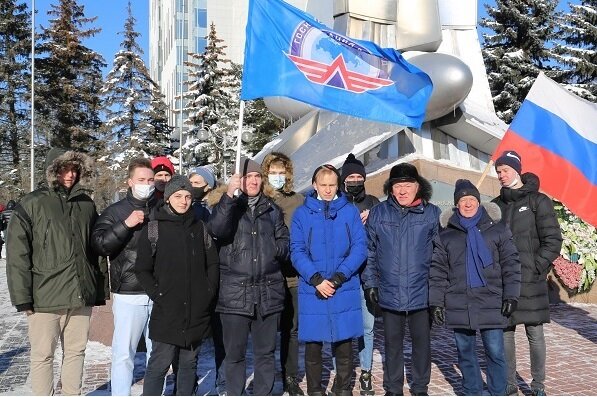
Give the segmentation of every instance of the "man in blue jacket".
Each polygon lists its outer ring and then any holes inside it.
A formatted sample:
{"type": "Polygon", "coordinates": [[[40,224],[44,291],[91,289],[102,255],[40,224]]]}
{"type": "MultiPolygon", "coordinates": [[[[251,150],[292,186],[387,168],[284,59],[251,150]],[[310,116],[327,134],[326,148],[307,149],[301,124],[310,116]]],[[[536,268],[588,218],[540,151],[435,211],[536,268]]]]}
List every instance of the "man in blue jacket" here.
{"type": "Polygon", "coordinates": [[[384,325],[386,366],[385,364],[383,386],[388,395],[403,395],[404,371],[403,343],[405,327],[407,320],[412,341],[412,382],[410,389],[412,395],[426,395],[431,373],[430,340],[430,331],[431,325],[428,310],[428,280],[433,248],[432,243],[433,239],[438,232],[440,209],[429,202],[432,192],[431,184],[424,178],[420,176],[415,166],[407,163],[401,163],[392,168],[385,189],[388,196],[387,200],[372,208],[366,226],[368,241],[368,261],[362,276],[366,297],[372,306],[377,304],[381,307],[384,325]]]}

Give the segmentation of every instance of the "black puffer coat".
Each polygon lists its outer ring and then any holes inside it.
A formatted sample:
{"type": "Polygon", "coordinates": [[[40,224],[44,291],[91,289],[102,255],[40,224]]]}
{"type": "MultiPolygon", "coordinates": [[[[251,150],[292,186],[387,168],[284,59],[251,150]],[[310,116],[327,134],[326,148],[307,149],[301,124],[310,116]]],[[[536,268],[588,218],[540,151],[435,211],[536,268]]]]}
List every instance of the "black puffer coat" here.
{"type": "Polygon", "coordinates": [[[434,241],[433,259],[430,270],[429,289],[429,306],[444,307],[446,324],[448,328],[479,329],[504,328],[507,324],[507,318],[500,313],[503,300],[510,299],[517,300],[520,293],[520,262],[510,231],[504,222],[500,222],[501,218],[499,207],[490,203],[484,206],[485,210],[477,225],[493,257],[493,264],[483,269],[483,276],[487,284],[485,287],[470,288],[467,282],[466,259],[466,231],[460,224],[455,210],[448,210],[443,212],[440,219],[442,229],[434,241]]]}
{"type": "Polygon", "coordinates": [[[521,180],[524,185],[518,189],[501,188],[500,196],[493,200],[501,208],[505,222],[509,225],[513,235],[515,244],[519,252],[522,272],[521,294],[517,310],[510,318],[510,325],[523,324],[529,324],[533,325],[550,322],[547,277],[553,262],[559,255],[562,243],[561,230],[554,211],[552,199],[539,192],[539,180],[537,176],[531,173],[522,174],[521,180]]]}
{"type": "Polygon", "coordinates": [[[282,210],[269,198],[262,194],[253,212],[249,207],[246,195],[235,198],[231,198],[225,193],[212,211],[209,224],[210,231],[220,249],[220,284],[217,311],[223,313],[254,315],[256,306],[262,316],[283,311],[285,294],[284,280],[281,270],[281,261],[288,260],[289,248],[289,233],[285,224],[282,210]]]}
{"type": "Polygon", "coordinates": [[[156,219],[158,223],[158,237],[155,257],[152,257],[152,250],[148,235],[148,225],[144,226],[138,241],[138,252],[135,268],[138,279],[150,298],[154,301],[149,327],[150,339],[182,347],[196,346],[199,342],[210,335],[210,320],[214,310],[219,272],[217,250],[202,221],[196,219],[192,208],[183,215],[175,215],[163,205],[156,212],[156,219]]]}
{"type": "Polygon", "coordinates": [[[154,217],[154,209],[157,201],[154,195],[148,200],[135,199],[129,187],[125,198],[113,204],[104,210],[94,225],[91,240],[92,246],[96,253],[110,258],[110,277],[111,291],[120,294],[145,294],[145,291],[137,279],[134,267],[137,255],[137,243],[143,226],[154,217]],[[143,224],[130,228],[124,222],[134,210],[143,210],[145,217],[143,224]]]}

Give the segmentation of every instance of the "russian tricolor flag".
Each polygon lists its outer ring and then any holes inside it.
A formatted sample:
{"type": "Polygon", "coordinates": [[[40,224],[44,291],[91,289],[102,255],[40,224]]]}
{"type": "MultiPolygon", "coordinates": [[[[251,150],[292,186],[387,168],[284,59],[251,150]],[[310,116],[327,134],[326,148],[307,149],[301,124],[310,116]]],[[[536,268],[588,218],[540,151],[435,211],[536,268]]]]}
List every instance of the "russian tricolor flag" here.
{"type": "Polygon", "coordinates": [[[571,211],[586,222],[597,227],[597,104],[585,100],[571,93],[541,73],[536,80],[493,156],[495,161],[504,150],[515,150],[522,156],[523,172],[534,172],[540,179],[541,190],[564,203],[571,211]]]}

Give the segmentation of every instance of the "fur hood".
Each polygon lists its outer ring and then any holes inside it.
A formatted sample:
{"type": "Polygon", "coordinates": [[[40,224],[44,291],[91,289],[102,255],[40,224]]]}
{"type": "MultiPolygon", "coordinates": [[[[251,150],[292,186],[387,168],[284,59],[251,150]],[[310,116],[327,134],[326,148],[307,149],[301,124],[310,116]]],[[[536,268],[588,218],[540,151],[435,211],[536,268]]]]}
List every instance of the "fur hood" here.
{"type": "Polygon", "coordinates": [[[227,184],[222,184],[218,186],[213,190],[209,191],[205,200],[206,204],[207,204],[208,208],[214,208],[216,204],[218,204],[222,196],[222,195],[226,194],[228,186],[227,184]]]}
{"type": "MultiPolygon", "coordinates": [[[[500,222],[502,218],[501,208],[497,204],[490,202],[486,202],[481,204],[481,206],[484,207],[487,213],[492,220],[496,223],[500,222]]],[[[448,226],[450,218],[455,214],[456,208],[452,207],[443,211],[440,216],[440,226],[445,229],[448,226]]]]}
{"type": "MultiPolygon", "coordinates": [[[[421,176],[420,175],[417,181],[420,185],[418,193],[416,197],[422,199],[425,203],[429,202],[432,196],[433,190],[431,183],[426,179],[421,176]]],[[[383,192],[388,196],[391,194],[390,179],[389,179],[384,183],[383,192]]]]}
{"type": "Polygon", "coordinates": [[[55,188],[59,185],[58,180],[58,174],[60,169],[67,164],[72,164],[78,167],[79,171],[79,178],[77,183],[88,188],[92,188],[92,182],[96,174],[93,160],[87,155],[79,152],[71,151],[67,151],[63,149],[53,148],[47,154],[45,164],[46,168],[46,179],[49,187],[55,188]]]}
{"type": "MultiPolygon", "coordinates": [[[[213,190],[208,193],[206,200],[207,206],[212,209],[216,204],[218,204],[222,196],[227,193],[228,185],[226,184],[221,184],[213,190]]],[[[273,199],[274,197],[271,195],[266,193],[265,188],[265,181],[264,183],[264,187],[262,190],[262,194],[265,196],[273,199]]],[[[275,192],[271,187],[270,185],[270,189],[275,192]]],[[[279,191],[275,193],[280,194],[279,191]]]]}

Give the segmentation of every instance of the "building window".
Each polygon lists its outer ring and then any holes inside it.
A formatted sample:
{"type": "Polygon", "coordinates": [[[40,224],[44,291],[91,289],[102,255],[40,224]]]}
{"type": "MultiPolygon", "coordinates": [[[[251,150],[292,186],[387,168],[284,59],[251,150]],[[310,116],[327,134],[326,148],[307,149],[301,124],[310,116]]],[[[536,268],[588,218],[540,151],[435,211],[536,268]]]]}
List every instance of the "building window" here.
{"type": "Polygon", "coordinates": [[[443,159],[449,160],[450,158],[449,154],[448,139],[448,135],[436,128],[433,128],[431,133],[433,144],[434,159],[438,160],[443,159]]]}
{"type": "Polygon", "coordinates": [[[199,8],[195,10],[196,18],[196,26],[200,27],[201,28],[207,28],[207,11],[208,10],[199,8]]]}
{"type": "Polygon", "coordinates": [[[198,53],[202,53],[204,52],[207,45],[207,41],[206,39],[201,37],[197,37],[196,40],[195,52],[198,53]]]}

